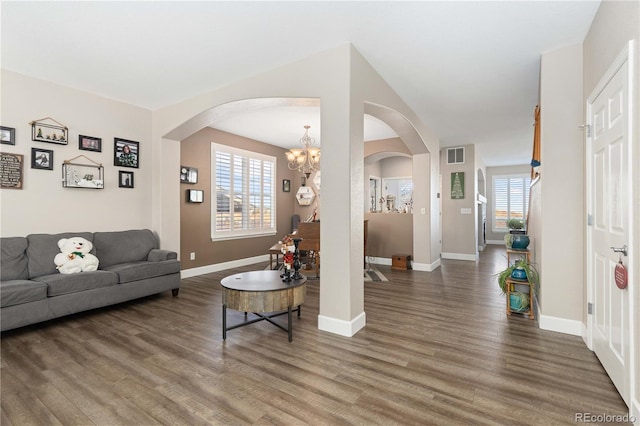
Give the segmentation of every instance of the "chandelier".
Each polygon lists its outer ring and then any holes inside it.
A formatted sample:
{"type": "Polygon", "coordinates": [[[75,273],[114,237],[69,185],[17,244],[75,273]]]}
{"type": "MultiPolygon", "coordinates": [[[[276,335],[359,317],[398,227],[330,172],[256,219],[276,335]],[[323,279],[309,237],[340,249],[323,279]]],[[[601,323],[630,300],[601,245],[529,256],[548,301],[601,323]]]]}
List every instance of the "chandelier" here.
{"type": "Polygon", "coordinates": [[[319,168],[320,158],[320,148],[314,147],[315,139],[308,136],[309,125],[304,125],[305,131],[303,136],[299,141],[304,148],[295,148],[291,149],[285,153],[288,160],[288,166],[290,170],[297,170],[304,174],[308,180],[311,173],[319,168]]]}

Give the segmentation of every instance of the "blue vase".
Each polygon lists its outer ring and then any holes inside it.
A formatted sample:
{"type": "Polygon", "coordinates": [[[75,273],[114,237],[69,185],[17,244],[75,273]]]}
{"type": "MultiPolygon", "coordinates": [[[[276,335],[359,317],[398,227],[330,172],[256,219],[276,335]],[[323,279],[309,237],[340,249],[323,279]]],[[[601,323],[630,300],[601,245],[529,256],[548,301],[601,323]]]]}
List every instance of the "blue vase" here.
{"type": "Polygon", "coordinates": [[[518,280],[526,280],[527,278],[526,270],[517,268],[513,270],[511,274],[511,278],[518,280]]]}
{"type": "Polygon", "coordinates": [[[512,237],[512,243],[511,245],[512,249],[519,250],[526,250],[530,242],[530,238],[526,235],[518,234],[513,234],[512,237]]]}

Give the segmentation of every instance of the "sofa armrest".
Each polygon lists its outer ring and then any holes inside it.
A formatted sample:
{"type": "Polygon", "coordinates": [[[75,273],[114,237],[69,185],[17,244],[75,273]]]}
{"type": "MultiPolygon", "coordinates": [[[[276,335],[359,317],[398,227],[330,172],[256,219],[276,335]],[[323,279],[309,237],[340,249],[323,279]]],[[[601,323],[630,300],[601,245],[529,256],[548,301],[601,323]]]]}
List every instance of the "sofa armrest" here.
{"type": "Polygon", "coordinates": [[[149,253],[148,257],[148,261],[154,262],[175,259],[177,259],[177,253],[173,251],[161,249],[152,249],[149,253]]]}

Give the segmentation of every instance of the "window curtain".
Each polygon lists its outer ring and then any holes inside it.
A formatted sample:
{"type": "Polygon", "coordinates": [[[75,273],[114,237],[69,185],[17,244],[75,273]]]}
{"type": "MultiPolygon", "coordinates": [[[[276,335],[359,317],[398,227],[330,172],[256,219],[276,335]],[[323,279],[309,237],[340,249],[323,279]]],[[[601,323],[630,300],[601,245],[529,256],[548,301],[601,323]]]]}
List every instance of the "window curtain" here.
{"type": "Polygon", "coordinates": [[[531,164],[531,180],[535,179],[538,175],[537,168],[541,165],[540,150],[540,109],[539,105],[536,105],[534,113],[534,127],[533,150],[531,164]]]}

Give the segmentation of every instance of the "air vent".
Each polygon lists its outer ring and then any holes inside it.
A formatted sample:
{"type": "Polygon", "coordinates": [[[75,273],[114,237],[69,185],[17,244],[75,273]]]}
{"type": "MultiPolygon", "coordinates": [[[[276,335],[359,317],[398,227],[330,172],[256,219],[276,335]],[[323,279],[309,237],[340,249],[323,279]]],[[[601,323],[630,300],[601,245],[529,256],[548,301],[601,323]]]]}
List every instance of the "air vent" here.
{"type": "Polygon", "coordinates": [[[461,147],[457,148],[448,148],[447,151],[447,164],[462,164],[465,162],[464,157],[464,147],[461,147]]]}

